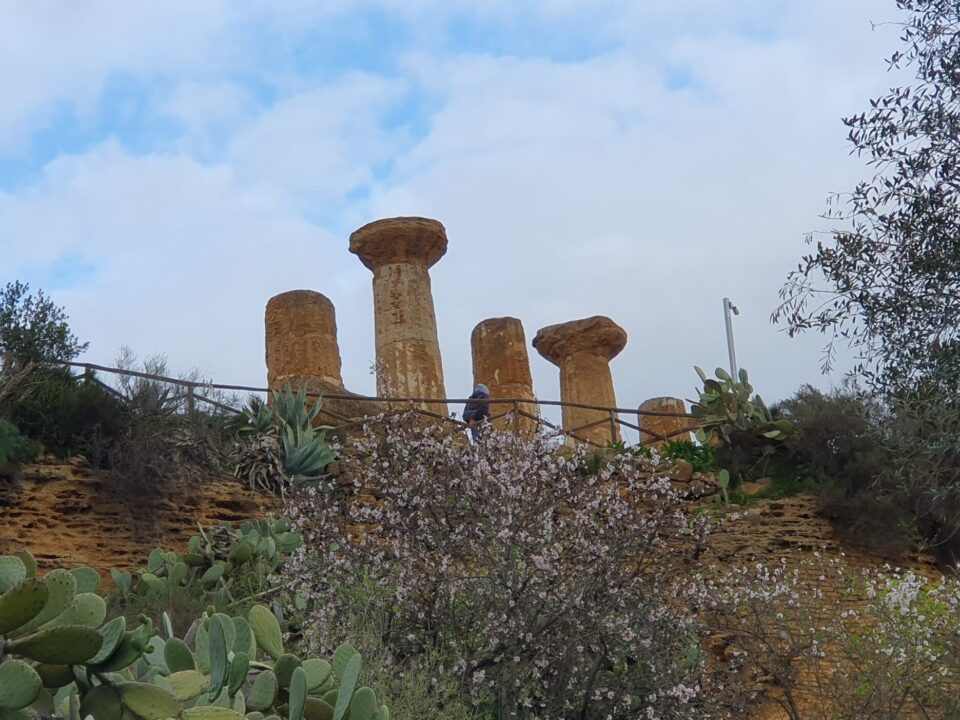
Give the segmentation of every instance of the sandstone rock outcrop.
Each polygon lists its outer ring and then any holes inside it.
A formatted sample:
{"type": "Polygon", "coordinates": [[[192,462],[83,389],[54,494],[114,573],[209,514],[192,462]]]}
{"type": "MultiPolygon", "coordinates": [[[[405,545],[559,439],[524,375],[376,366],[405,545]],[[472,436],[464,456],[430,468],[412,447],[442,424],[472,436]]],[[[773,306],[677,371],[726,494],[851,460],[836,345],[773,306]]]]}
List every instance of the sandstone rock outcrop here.
{"type": "Polygon", "coordinates": [[[674,435],[670,435],[689,426],[694,422],[690,418],[671,416],[645,415],[644,412],[671,413],[687,413],[686,407],[683,399],[668,397],[655,397],[645,401],[640,405],[638,415],[639,420],[638,424],[641,429],[640,440],[643,445],[659,448],[672,441],[691,440],[690,431],[674,435]],[[668,441],[656,439],[662,436],[668,436],[668,441]]]}
{"type": "MultiPolygon", "coordinates": [[[[482,383],[488,386],[492,398],[534,399],[533,385],[524,331],[520,320],[511,317],[485,319],[474,328],[471,339],[474,384],[482,383]]],[[[508,417],[495,418],[504,413],[513,413],[513,404],[501,404],[491,403],[490,409],[495,427],[502,430],[515,428],[523,433],[534,433],[538,427],[536,421],[519,414],[513,421],[508,417]]],[[[537,405],[530,403],[520,403],[517,408],[532,415],[537,415],[537,405]]]]}
{"type": "MultiPolygon", "coordinates": [[[[609,361],[623,350],[627,341],[626,331],[609,318],[601,315],[550,326],[539,330],[532,343],[542,356],[560,368],[561,401],[606,407],[617,407],[609,361]]],[[[582,438],[601,445],[620,440],[619,426],[610,427],[608,412],[565,406],[562,413],[564,430],[582,438]],[[587,428],[582,427],[594,422],[599,423],[587,428]]]]}
{"type": "Polygon", "coordinates": [[[275,505],[271,498],[251,492],[234,481],[213,479],[198,485],[189,503],[170,499],[137,510],[128,499],[116,497],[105,491],[106,477],[78,464],[61,463],[24,466],[20,489],[12,505],[0,508],[0,555],[25,547],[35,555],[41,568],[90,566],[106,577],[111,567],[130,569],[144,565],[153,547],[182,550],[191,536],[197,534],[197,523],[207,526],[227,521],[236,523],[265,516],[275,505]]]}
{"type": "MultiPolygon", "coordinates": [[[[389,396],[443,399],[446,395],[429,270],[446,253],[447,239],[443,225],[436,220],[414,217],[400,217],[374,221],[351,233],[349,248],[373,274],[378,395],[389,396]]],[[[421,408],[446,416],[448,407],[442,403],[420,403],[421,408]]]]}

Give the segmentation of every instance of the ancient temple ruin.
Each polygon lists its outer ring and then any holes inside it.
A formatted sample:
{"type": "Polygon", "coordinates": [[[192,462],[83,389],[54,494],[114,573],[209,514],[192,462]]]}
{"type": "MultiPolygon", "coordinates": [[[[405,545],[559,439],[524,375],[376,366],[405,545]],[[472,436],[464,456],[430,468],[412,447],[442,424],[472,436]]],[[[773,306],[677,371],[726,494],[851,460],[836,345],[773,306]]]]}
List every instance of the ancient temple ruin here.
{"type": "MultiPolygon", "coordinates": [[[[436,418],[449,417],[429,269],[447,252],[447,235],[442,223],[428,218],[398,217],[368,223],[351,234],[348,247],[372,273],[378,396],[413,399],[412,406],[436,418]]],[[[265,315],[266,360],[269,386],[273,390],[287,383],[325,396],[325,420],[343,420],[381,413],[387,406],[347,391],[343,384],[334,304],[324,295],[312,290],[292,290],[269,299],[265,315]]],[[[626,347],[627,332],[608,317],[596,316],[544,327],[538,331],[531,345],[545,358],[559,367],[563,430],[571,436],[600,445],[621,439],[613,380],[609,363],[626,347]]],[[[490,403],[496,428],[534,434],[540,426],[525,333],[520,319],[509,317],[483,319],[474,329],[470,337],[474,382],[488,385],[492,399],[511,399],[511,403],[490,403]]],[[[688,421],[682,399],[660,397],[647,400],[636,410],[643,444],[662,444],[664,437],[690,439],[682,431],[688,421]]]]}

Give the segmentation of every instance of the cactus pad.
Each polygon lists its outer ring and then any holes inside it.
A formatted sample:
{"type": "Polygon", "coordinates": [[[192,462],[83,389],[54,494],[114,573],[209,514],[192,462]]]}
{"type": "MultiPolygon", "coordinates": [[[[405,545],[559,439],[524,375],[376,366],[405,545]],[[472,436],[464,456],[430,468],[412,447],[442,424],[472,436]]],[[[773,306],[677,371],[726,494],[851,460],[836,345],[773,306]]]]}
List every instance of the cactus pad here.
{"type": "Polygon", "coordinates": [[[235,695],[245,682],[250,665],[250,660],[248,655],[242,651],[235,654],[230,666],[227,679],[228,683],[228,692],[231,696],[235,695]]]}
{"type": "Polygon", "coordinates": [[[87,662],[92,665],[100,664],[113,655],[118,648],[124,637],[126,628],[126,622],[124,616],[119,616],[101,627],[97,631],[102,639],[101,647],[97,654],[87,662]]]}
{"type": "MultiPolygon", "coordinates": [[[[221,614],[215,614],[210,620],[209,643],[210,665],[211,670],[210,683],[210,692],[211,698],[217,696],[221,691],[226,681],[228,669],[227,650],[224,625],[221,614]]],[[[232,622],[227,618],[232,630],[232,622]]]]}
{"type": "Polygon", "coordinates": [[[278,621],[270,609],[262,605],[255,605],[250,609],[248,617],[249,624],[256,638],[258,645],[276,661],[283,653],[282,633],[278,621]]]}
{"type": "Polygon", "coordinates": [[[350,706],[351,702],[359,677],[362,662],[360,654],[354,654],[350,659],[341,678],[338,697],[334,709],[334,716],[333,720],[342,720],[346,717],[346,713],[350,706]]]}
{"type": "Polygon", "coordinates": [[[358,654],[355,648],[345,642],[335,649],[332,661],[333,670],[337,678],[342,681],[348,664],[354,655],[358,654]]]}
{"type": "Polygon", "coordinates": [[[25,566],[27,578],[32,578],[36,576],[37,566],[34,556],[27,549],[21,549],[14,552],[13,555],[19,558],[25,566]]]}
{"type": "Polygon", "coordinates": [[[48,590],[48,598],[43,610],[30,621],[17,630],[17,634],[25,634],[52,620],[65,610],[76,592],[76,580],[70,572],[57,568],[46,575],[42,581],[48,590]]]}
{"type": "Polygon", "coordinates": [[[330,663],[325,660],[319,659],[309,659],[302,662],[302,666],[306,674],[307,685],[308,691],[314,691],[323,686],[330,677],[332,672],[332,667],[330,663]]]}
{"type": "Polygon", "coordinates": [[[303,716],[307,697],[307,690],[306,675],[302,667],[298,667],[293,671],[288,694],[288,720],[303,720],[303,716]]]}
{"type": "Polygon", "coordinates": [[[289,688],[290,682],[292,678],[294,670],[301,665],[300,660],[295,656],[291,654],[284,654],[279,657],[274,665],[274,670],[279,686],[283,688],[289,688]]]}
{"type": "Polygon", "coordinates": [[[348,720],[375,720],[377,713],[377,700],[375,692],[370,687],[362,687],[355,691],[349,707],[348,720]]]}
{"type": "Polygon", "coordinates": [[[263,711],[269,709],[273,704],[277,695],[278,685],[276,677],[272,671],[266,670],[256,677],[251,687],[247,697],[248,707],[256,711],[263,711]]]}
{"type": "Polygon", "coordinates": [[[126,683],[118,686],[119,693],[122,701],[126,708],[145,720],[159,720],[176,717],[182,709],[180,702],[169,692],[154,685],[142,683],[126,683]]]}
{"type": "Polygon", "coordinates": [[[27,575],[26,567],[21,559],[15,556],[0,556],[0,593],[4,593],[26,579],[27,575]]]}
{"type": "Polygon", "coordinates": [[[96,570],[88,567],[80,567],[69,570],[76,580],[76,593],[95,593],[99,590],[100,584],[100,577],[96,570]]]}
{"type": "Polygon", "coordinates": [[[164,658],[169,669],[174,673],[196,669],[194,657],[188,646],[181,640],[177,638],[172,638],[166,642],[164,648],[164,658]]]}
{"type": "Polygon", "coordinates": [[[36,617],[43,609],[47,601],[49,592],[46,586],[35,579],[29,578],[19,583],[0,596],[0,635],[5,634],[18,628],[36,617]]]}
{"type": "Polygon", "coordinates": [[[62,665],[83,663],[96,655],[102,645],[102,638],[97,632],[90,628],[78,626],[61,626],[47,629],[10,643],[8,649],[18,654],[41,663],[62,665]]]}
{"type": "Polygon", "coordinates": [[[10,659],[0,663],[0,708],[8,710],[17,710],[28,706],[36,700],[42,688],[42,682],[40,677],[37,673],[28,663],[15,659],[10,659]]]}
{"type": "Polygon", "coordinates": [[[71,625],[82,626],[96,629],[102,625],[106,617],[106,603],[100,596],[93,593],[81,593],[74,596],[69,604],[59,616],[47,623],[45,627],[54,627],[71,625]]]}
{"type": "Polygon", "coordinates": [[[92,716],[97,720],[120,720],[125,713],[117,690],[108,685],[99,685],[86,694],[80,706],[80,716],[85,717],[92,716]]]}
{"type": "Polygon", "coordinates": [[[173,673],[167,679],[170,691],[177,700],[182,701],[190,700],[207,691],[209,686],[207,677],[198,671],[190,669],[173,673]]]}

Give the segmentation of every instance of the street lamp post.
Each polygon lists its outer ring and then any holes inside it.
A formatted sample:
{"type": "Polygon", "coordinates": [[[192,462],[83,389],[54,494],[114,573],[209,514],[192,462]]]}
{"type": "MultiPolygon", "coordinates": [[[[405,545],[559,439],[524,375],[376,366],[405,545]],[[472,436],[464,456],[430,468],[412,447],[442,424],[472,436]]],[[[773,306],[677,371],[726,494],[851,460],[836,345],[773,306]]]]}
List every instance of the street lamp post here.
{"type": "Polygon", "coordinates": [[[729,298],[723,297],[723,309],[729,360],[729,364],[731,376],[736,381],[738,377],[732,320],[732,315],[739,315],[739,311],[737,307],[733,305],[729,298]]]}

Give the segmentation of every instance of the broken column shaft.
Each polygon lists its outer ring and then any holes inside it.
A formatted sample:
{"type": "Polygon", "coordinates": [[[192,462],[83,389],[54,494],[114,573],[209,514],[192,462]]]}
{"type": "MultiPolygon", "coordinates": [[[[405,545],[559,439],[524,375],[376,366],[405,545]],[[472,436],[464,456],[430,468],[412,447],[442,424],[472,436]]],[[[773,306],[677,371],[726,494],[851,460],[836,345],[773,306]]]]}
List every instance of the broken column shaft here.
{"type": "MultiPolygon", "coordinates": [[[[613,408],[617,406],[609,361],[624,349],[627,339],[626,332],[608,317],[595,316],[589,318],[545,327],[539,330],[532,344],[542,356],[560,368],[561,401],[613,408]]],[[[563,406],[563,430],[600,445],[619,441],[621,437],[619,427],[612,419],[610,413],[599,410],[563,406]]]]}
{"type": "MultiPolygon", "coordinates": [[[[413,217],[400,217],[376,221],[362,227],[351,234],[349,248],[373,274],[373,283],[378,394],[386,396],[442,399],[446,397],[429,270],[446,252],[447,240],[443,225],[435,220],[413,217]]],[[[422,409],[447,416],[446,403],[418,403],[422,409]]]]}
{"type": "MultiPolygon", "coordinates": [[[[489,388],[491,398],[534,399],[533,384],[523,327],[520,320],[511,317],[485,319],[475,327],[471,336],[474,384],[483,383],[489,388]]],[[[531,403],[490,403],[490,411],[493,416],[516,412],[515,418],[501,417],[493,420],[494,427],[503,430],[516,430],[525,434],[535,432],[538,426],[536,421],[519,413],[518,411],[537,416],[536,405],[531,403]]]]}
{"type": "Polygon", "coordinates": [[[639,408],[640,443],[644,445],[659,448],[672,441],[691,441],[690,432],[677,432],[691,425],[693,419],[685,417],[664,415],[648,415],[644,412],[656,412],[686,414],[686,405],[682,399],[671,397],[655,397],[644,401],[639,408]],[[660,439],[666,435],[666,440],[660,439]]]}
{"type": "Polygon", "coordinates": [[[337,338],[335,310],[331,301],[320,293],[308,290],[293,290],[272,297],[267,304],[265,314],[265,336],[268,385],[271,390],[278,389],[289,382],[294,389],[302,386],[311,392],[342,390],[341,359],[337,338]]]}

